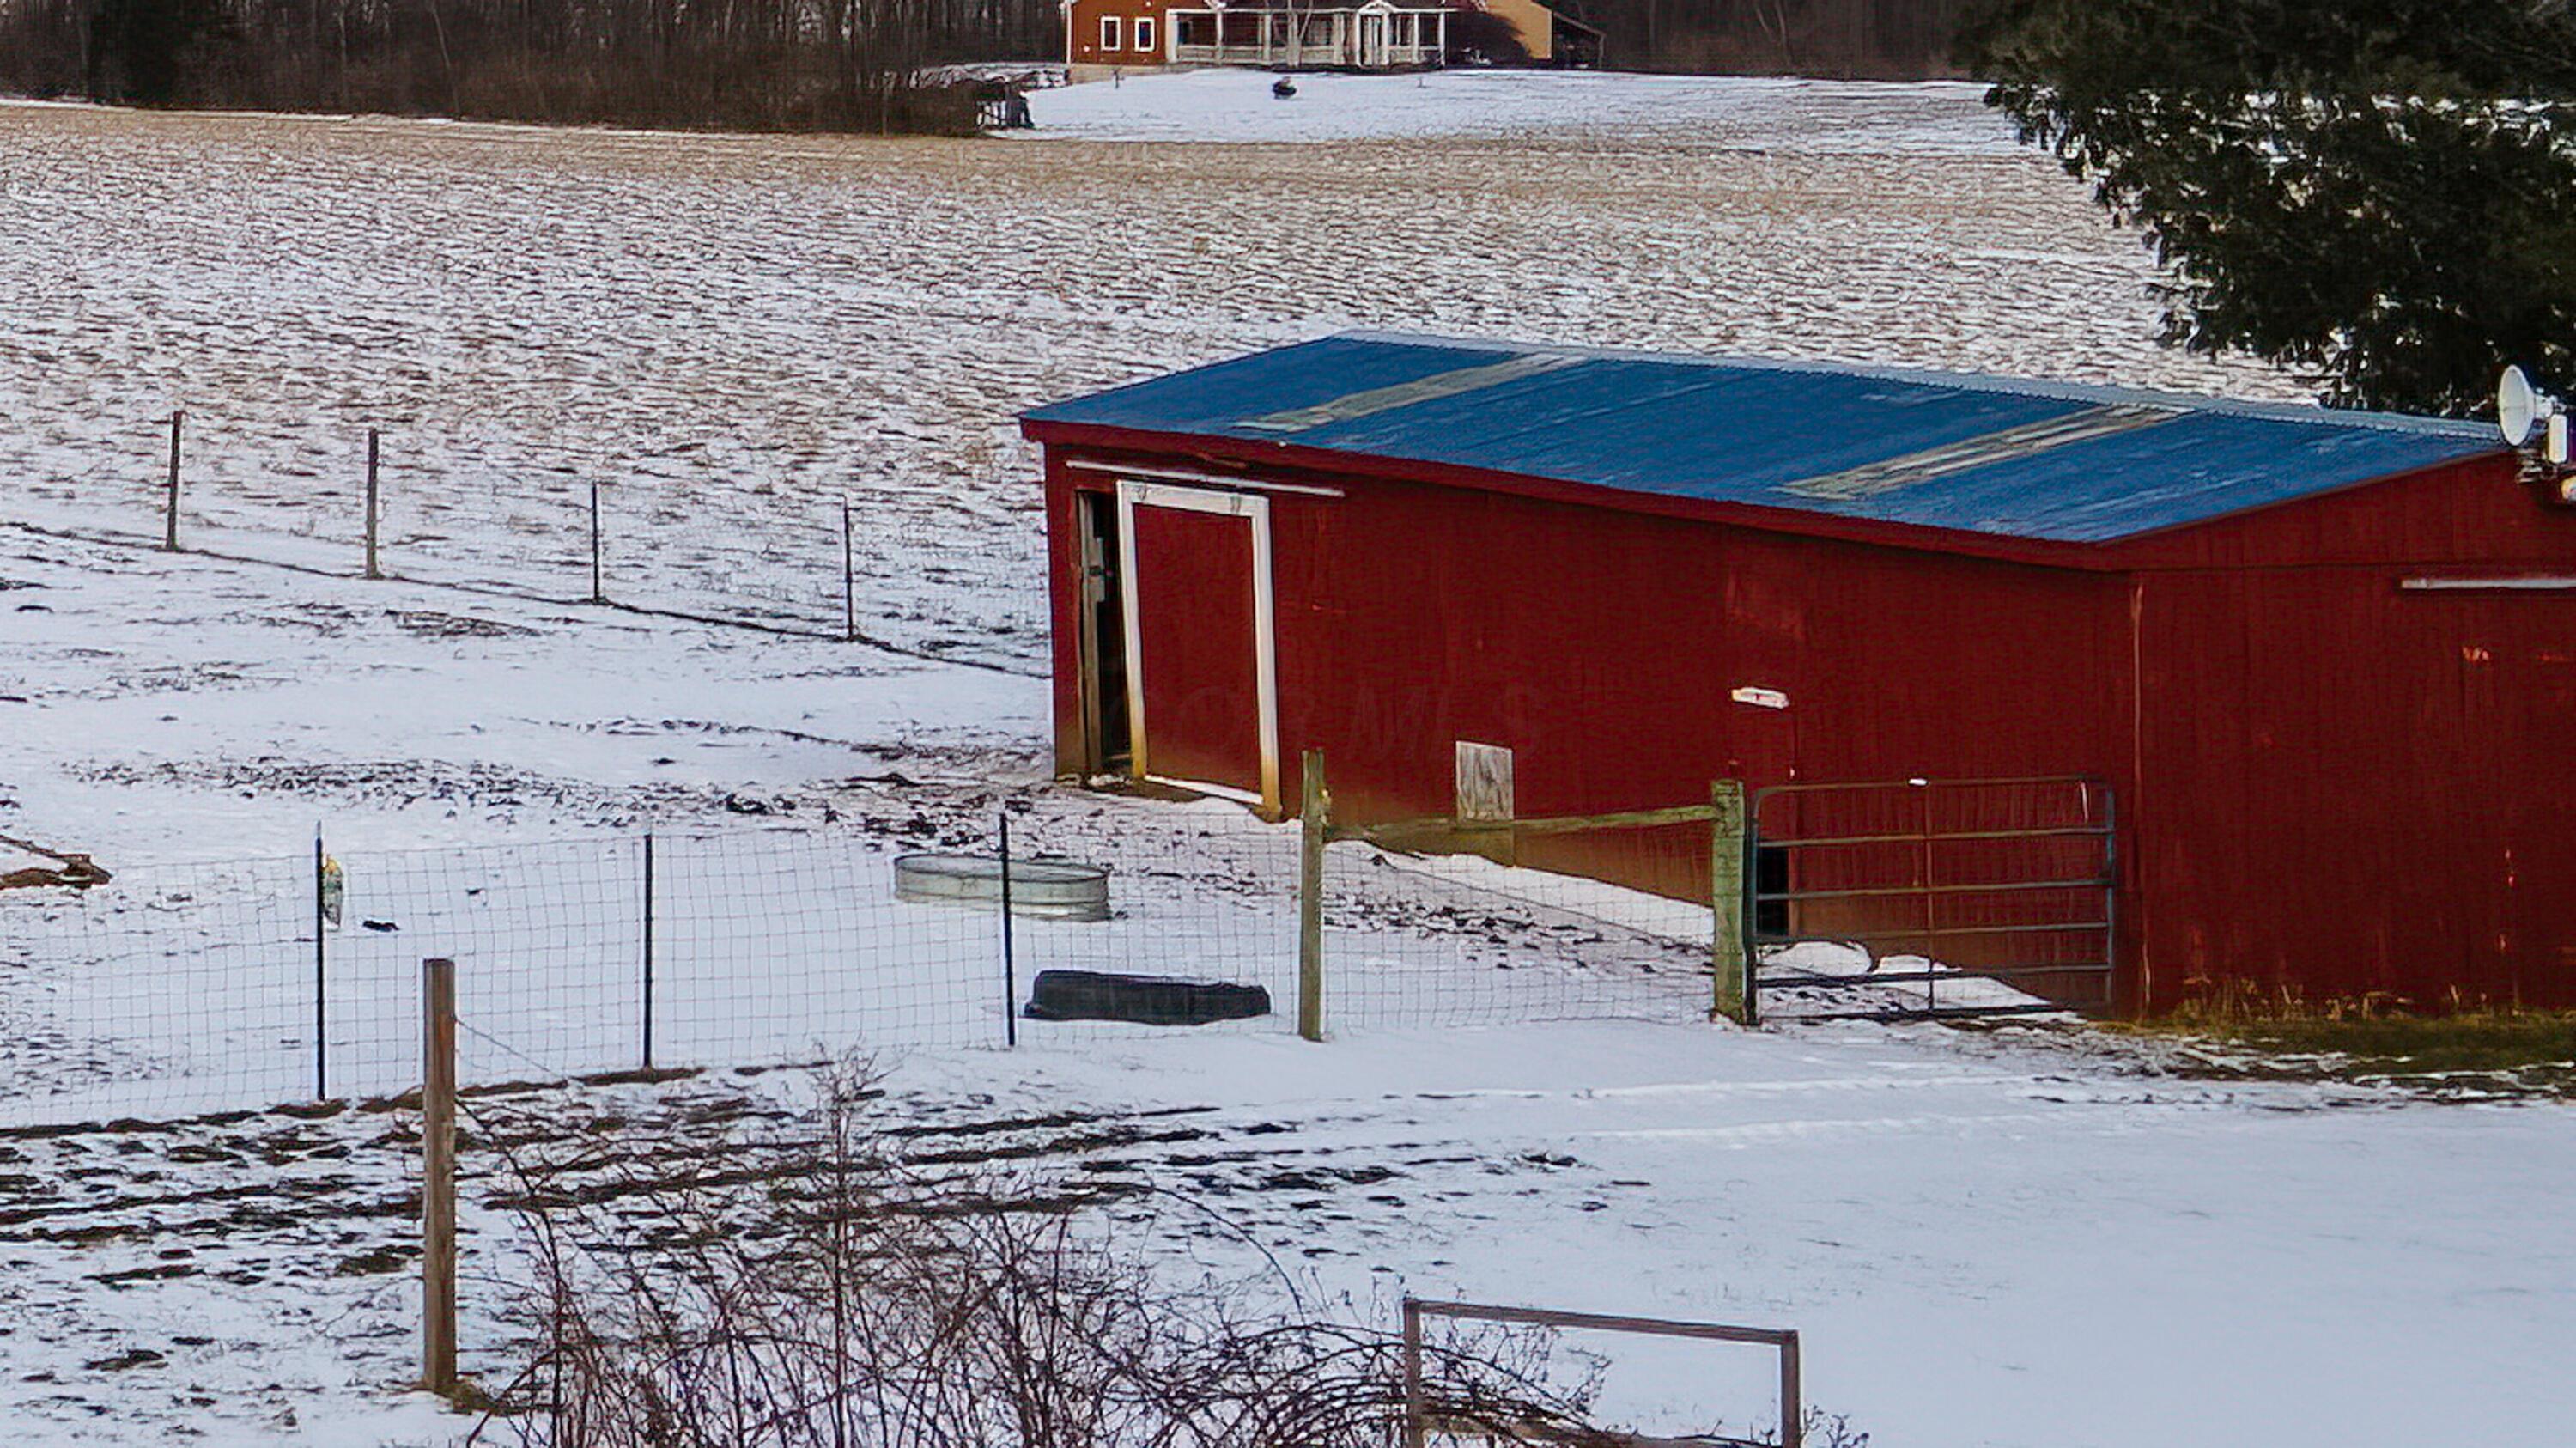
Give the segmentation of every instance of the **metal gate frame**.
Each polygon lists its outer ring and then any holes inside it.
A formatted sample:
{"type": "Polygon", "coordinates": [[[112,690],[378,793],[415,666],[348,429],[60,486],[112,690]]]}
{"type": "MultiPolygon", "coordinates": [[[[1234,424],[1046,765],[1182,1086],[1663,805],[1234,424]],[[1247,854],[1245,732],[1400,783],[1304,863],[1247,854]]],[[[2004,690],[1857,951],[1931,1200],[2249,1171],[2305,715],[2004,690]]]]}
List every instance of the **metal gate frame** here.
{"type": "MultiPolygon", "coordinates": [[[[1403,1389],[1402,1448],[1426,1448],[1433,1434],[1454,1438],[1456,1426],[1439,1422],[1424,1386],[1424,1318],[1432,1317],[1541,1327],[1552,1330],[1574,1329],[1772,1347],[1777,1353],[1780,1425],[1768,1448],[1801,1448],[1804,1426],[1800,1337],[1798,1331],[1418,1298],[1407,1296],[1401,1302],[1403,1389]]],[[[1519,1444],[1577,1441],[1591,1448],[1763,1448],[1763,1440],[1701,1437],[1673,1439],[1618,1433],[1585,1435],[1571,1440],[1540,1425],[1466,1425],[1470,1436],[1519,1444]]]]}
{"type": "Polygon", "coordinates": [[[1751,792],[1744,812],[1743,921],[1745,995],[1748,1019],[1759,1021],[1762,990],[1852,991],[1912,983],[1923,986],[1923,1006],[1837,1010],[1796,1016],[1797,1020],[1916,1020],[2053,1013],[2110,1007],[2117,977],[2117,824],[2115,795],[2107,782],[2085,774],[1952,780],[1923,780],[1775,784],[1751,792]],[[1763,948],[1810,940],[1867,946],[1874,941],[1932,942],[1945,937],[2070,934],[2097,931],[2102,945],[2098,960],[1989,967],[1940,967],[1847,977],[1819,976],[1791,981],[1763,981],[1760,969],[1763,948]],[[2077,878],[2012,879],[1948,885],[1936,883],[1936,849],[1942,842],[2086,837],[2100,839],[2100,872],[2077,878]],[[1918,790],[1924,799],[1923,823],[1917,830],[1875,834],[1767,837],[1762,833],[1763,804],[1774,796],[1918,790]],[[1920,845],[1922,884],[1800,891],[1793,880],[1781,890],[1764,891],[1760,867],[1765,847],[1789,852],[1812,847],[1906,844],[1920,845]],[[1934,790],[2070,785],[2101,802],[2097,823],[2012,829],[1940,830],[1930,808],[1934,790]],[[1920,928],[1800,935],[1794,928],[1770,934],[1759,928],[1766,904],[1796,908],[1797,901],[1869,898],[1921,898],[1926,924],[1920,928]],[[1949,898],[2075,890],[2100,892],[2099,917],[2069,922],[1942,926],[1934,913],[1937,900],[1949,898]],[[1938,999],[1939,983],[2073,975],[2100,976],[2103,1001],[2099,1007],[2045,1001],[1942,1006],[1938,999]]]}

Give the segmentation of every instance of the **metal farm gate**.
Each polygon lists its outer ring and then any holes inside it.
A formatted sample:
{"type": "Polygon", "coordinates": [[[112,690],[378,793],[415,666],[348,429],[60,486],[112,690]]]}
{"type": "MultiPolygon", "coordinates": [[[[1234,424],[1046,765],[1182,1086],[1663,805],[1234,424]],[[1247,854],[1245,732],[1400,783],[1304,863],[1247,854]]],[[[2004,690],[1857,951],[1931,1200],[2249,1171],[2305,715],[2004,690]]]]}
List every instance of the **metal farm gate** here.
{"type": "Polygon", "coordinates": [[[1747,804],[1746,938],[1749,997],[1757,1019],[1925,1019],[2107,1009],[2113,1004],[2116,858],[2112,791],[2101,781],[2079,777],[1783,785],[1756,790],[1747,804]]]}

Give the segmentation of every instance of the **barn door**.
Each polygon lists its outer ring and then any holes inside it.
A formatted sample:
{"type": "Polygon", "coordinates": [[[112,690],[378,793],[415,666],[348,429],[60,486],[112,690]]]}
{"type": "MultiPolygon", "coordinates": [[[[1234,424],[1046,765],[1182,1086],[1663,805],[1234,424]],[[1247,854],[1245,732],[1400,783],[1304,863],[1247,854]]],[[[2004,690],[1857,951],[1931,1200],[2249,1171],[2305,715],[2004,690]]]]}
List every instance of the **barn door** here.
{"type": "Polygon", "coordinates": [[[2462,598],[2456,630],[2462,682],[2461,738],[2468,742],[2456,789],[2465,807],[2462,837],[2475,843],[2454,864],[2465,887],[2458,894],[2469,910],[2469,965],[2458,985],[2473,1002],[2564,996],[2566,988],[2548,978],[2576,956],[2576,834],[2567,827],[2568,802],[2576,797],[2576,754],[2563,745],[2568,722],[2576,715],[2576,637],[2565,595],[2498,593],[2462,598]]]}
{"type": "Polygon", "coordinates": [[[1139,777],[1276,810],[1280,804],[1268,504],[1261,496],[1124,480],[1120,485],[1131,767],[1139,777]]]}

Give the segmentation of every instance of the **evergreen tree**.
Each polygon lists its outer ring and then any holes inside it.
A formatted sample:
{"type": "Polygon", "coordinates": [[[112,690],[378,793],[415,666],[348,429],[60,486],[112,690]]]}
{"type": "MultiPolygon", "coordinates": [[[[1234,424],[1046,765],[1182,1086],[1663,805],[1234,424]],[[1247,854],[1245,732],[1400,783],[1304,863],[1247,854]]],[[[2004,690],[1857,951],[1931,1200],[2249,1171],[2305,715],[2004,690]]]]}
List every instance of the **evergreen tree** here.
{"type": "Polygon", "coordinates": [[[2082,179],[2119,221],[2141,227],[2176,279],[2165,291],[2167,340],[2202,352],[2241,351],[2318,375],[2329,403],[2472,414],[2488,403],[2495,373],[2510,360],[2576,386],[2576,8],[2561,0],[2000,0],[1965,29],[1961,58],[1992,85],[1987,98],[2082,179]]]}

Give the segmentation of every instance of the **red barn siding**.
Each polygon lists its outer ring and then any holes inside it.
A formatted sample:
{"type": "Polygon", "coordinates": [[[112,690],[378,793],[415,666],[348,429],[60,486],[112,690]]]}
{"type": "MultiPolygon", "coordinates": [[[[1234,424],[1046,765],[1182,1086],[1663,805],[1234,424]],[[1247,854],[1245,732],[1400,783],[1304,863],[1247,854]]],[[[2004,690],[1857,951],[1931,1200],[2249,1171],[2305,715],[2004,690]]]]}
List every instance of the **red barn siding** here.
{"type": "Polygon", "coordinates": [[[1521,808],[1535,814],[1636,807],[1702,798],[1711,778],[1731,774],[1757,786],[1800,778],[2080,770],[2102,757],[2097,703],[2110,685],[2102,646],[2116,628],[2117,587],[2096,576],[1614,514],[1562,504],[1356,479],[1339,500],[1284,495],[1273,500],[1285,742],[1327,750],[1342,807],[1374,818],[1447,811],[1453,740],[1468,739],[1514,748],[1521,808]],[[1729,693],[1742,684],[1778,689],[1792,699],[1786,711],[1735,703],[1729,693]]]}
{"type": "MultiPolygon", "coordinates": [[[[1981,538],[1959,553],[1841,521],[1604,496],[1534,480],[1498,487],[1374,459],[1327,468],[1296,450],[1243,445],[1244,456],[1162,454],[1163,468],[1249,467],[1260,477],[1343,494],[1270,493],[1284,799],[1295,799],[1297,751],[1324,748],[1344,815],[1373,819],[1447,812],[1456,739],[1511,746],[1522,813],[1588,812],[1696,800],[1719,775],[1749,783],[2081,773],[2111,784],[2121,813],[2123,1006],[2165,1008],[2222,980],[2292,987],[2313,998],[2369,992],[2576,1004],[2576,835],[2560,819],[2576,790],[2576,593],[2430,593],[2400,589],[2403,577],[2576,572],[2576,516],[2490,458],[2099,548],[1981,538]],[[1787,693],[1785,711],[1734,703],[1739,684],[1787,693]]],[[[1082,767],[1073,492],[1113,474],[1069,471],[1061,445],[1049,455],[1060,763],[1082,767]]]]}
{"type": "Polygon", "coordinates": [[[2560,736],[2576,710],[2576,598],[2561,594],[2410,593],[2389,569],[2323,568],[2153,575],[2142,586],[2143,792],[2134,799],[2142,955],[2152,1004],[2164,1007],[2228,978],[2317,998],[2385,992],[2429,1005],[2449,999],[2576,1003],[2576,837],[2562,823],[2576,778],[2560,736]]]}
{"type": "Polygon", "coordinates": [[[2521,480],[2519,462],[2497,456],[2399,477],[2114,545],[2111,556],[2128,568],[2239,568],[2305,563],[2384,564],[2406,561],[2471,565],[2494,569],[2567,564],[2576,535],[2576,514],[2552,500],[2549,486],[2521,480]]]}

